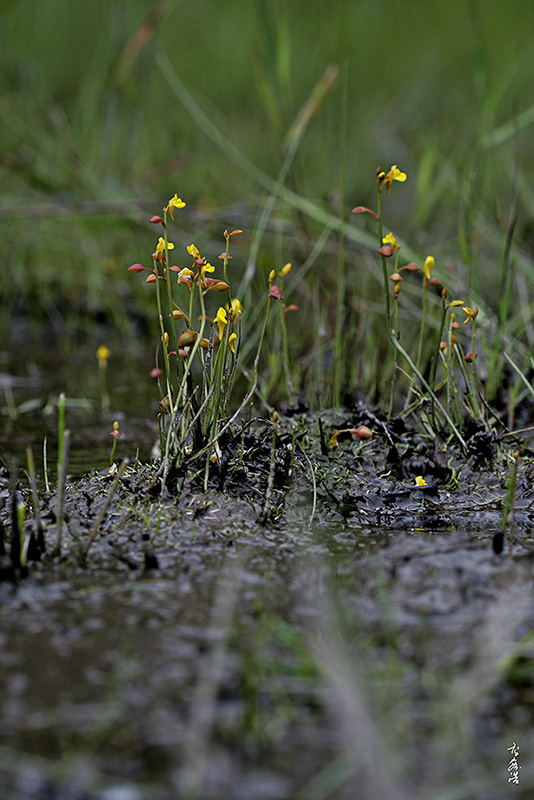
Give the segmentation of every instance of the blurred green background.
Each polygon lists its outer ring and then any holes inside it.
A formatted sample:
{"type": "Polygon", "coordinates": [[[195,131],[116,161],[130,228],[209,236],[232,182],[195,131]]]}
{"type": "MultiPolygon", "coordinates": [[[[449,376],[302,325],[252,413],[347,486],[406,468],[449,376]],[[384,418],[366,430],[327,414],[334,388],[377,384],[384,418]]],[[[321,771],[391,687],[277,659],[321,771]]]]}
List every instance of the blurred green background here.
{"type": "Polygon", "coordinates": [[[4,0],[0,12],[0,128],[0,235],[2,324],[4,337],[18,329],[16,321],[50,320],[59,331],[83,330],[95,319],[118,328],[128,340],[154,303],[149,288],[125,270],[132,261],[147,262],[156,242],[155,228],[146,221],[176,192],[188,202],[171,234],[179,249],[194,241],[213,258],[223,249],[222,229],[239,226],[246,231],[236,248],[233,272],[241,282],[248,260],[251,297],[263,287],[268,269],[294,260],[294,301],[314,314],[310,281],[322,282],[321,296],[327,303],[336,275],[335,232],[341,205],[348,230],[348,279],[369,305],[380,300],[380,273],[374,281],[369,246],[372,220],[349,216],[354,204],[376,204],[375,168],[397,164],[408,173],[408,181],[387,200],[387,218],[405,244],[405,257],[423,258],[430,251],[448,268],[448,281],[490,306],[498,301],[495,281],[515,196],[522,194],[521,216],[516,231],[518,276],[528,287],[534,204],[532,186],[534,99],[532,90],[534,5],[523,0],[409,3],[404,0],[306,0],[195,0],[143,2],[139,0],[54,0],[4,0]],[[284,186],[293,193],[276,197],[263,234],[259,221],[274,181],[284,166],[284,186]],[[322,234],[325,242],[317,252],[321,273],[297,274],[322,234]]]}

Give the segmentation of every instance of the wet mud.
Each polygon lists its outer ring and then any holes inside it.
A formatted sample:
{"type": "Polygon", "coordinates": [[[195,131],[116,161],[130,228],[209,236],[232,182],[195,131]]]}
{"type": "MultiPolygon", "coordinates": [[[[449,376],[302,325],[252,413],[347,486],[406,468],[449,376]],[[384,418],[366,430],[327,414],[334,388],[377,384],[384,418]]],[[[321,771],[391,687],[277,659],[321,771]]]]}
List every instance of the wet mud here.
{"type": "Polygon", "coordinates": [[[517,445],[474,427],[466,437],[467,451],[407,428],[401,419],[386,425],[377,412],[361,407],[341,413],[295,414],[281,419],[276,438],[269,422],[252,424],[226,440],[220,463],[211,468],[207,492],[201,475],[175,474],[162,492],[154,490],[157,465],[128,464],[121,478],[97,472],[66,484],[64,524],[57,526],[57,493],[40,494],[45,551],[41,552],[30,512],[24,522],[26,540],[35,539],[27,558],[13,551],[14,502],[32,502],[22,480],[14,487],[6,469],[0,477],[3,534],[0,552],[0,797],[12,800],[169,800],[173,798],[398,798],[524,798],[534,790],[534,567],[532,464],[524,445],[518,464],[514,498],[503,528],[503,512],[517,445]],[[520,785],[509,784],[510,745],[519,746],[520,785]],[[357,441],[352,434],[339,434],[332,448],[332,433],[364,425],[374,431],[371,440],[357,441]]]}

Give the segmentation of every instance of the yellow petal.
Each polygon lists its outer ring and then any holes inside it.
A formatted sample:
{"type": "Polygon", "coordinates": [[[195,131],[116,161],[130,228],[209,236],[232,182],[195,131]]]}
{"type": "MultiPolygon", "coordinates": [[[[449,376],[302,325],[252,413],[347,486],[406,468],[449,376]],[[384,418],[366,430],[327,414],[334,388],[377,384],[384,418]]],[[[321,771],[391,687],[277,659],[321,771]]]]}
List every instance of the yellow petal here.
{"type": "Polygon", "coordinates": [[[391,232],[386,236],[382,240],[384,244],[390,244],[393,248],[397,247],[397,241],[395,236],[391,232]]]}
{"type": "Polygon", "coordinates": [[[285,264],[280,273],[280,277],[284,277],[290,273],[292,266],[293,265],[289,262],[285,264]]]}
{"type": "Polygon", "coordinates": [[[400,182],[406,181],[407,177],[406,173],[404,173],[397,168],[397,165],[392,165],[390,172],[391,178],[400,182]]]}
{"type": "Polygon", "coordinates": [[[433,268],[435,261],[434,257],[430,256],[427,256],[423,268],[423,273],[426,279],[430,280],[432,268],[433,268]]]}
{"type": "Polygon", "coordinates": [[[237,316],[237,315],[242,313],[242,305],[238,299],[234,298],[233,300],[232,298],[231,306],[232,316],[237,316]]]}

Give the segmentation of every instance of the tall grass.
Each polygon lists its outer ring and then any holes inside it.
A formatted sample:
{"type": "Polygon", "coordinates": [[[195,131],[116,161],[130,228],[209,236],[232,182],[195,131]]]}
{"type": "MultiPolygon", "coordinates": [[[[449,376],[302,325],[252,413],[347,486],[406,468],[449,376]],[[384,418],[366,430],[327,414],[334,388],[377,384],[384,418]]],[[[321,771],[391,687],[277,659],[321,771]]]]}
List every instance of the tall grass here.
{"type": "MultiPolygon", "coordinates": [[[[228,225],[246,230],[232,267],[251,297],[257,296],[269,270],[291,260],[294,268],[285,288],[285,301],[300,306],[286,321],[294,385],[317,397],[317,402],[338,402],[345,391],[382,392],[384,334],[380,325],[380,275],[373,254],[373,233],[350,222],[345,225],[342,258],[336,238],[340,230],[339,190],[352,202],[372,203],[370,176],[378,164],[400,163],[411,177],[405,193],[390,200],[387,222],[403,233],[403,257],[421,260],[430,250],[445,272],[447,285],[484,310],[477,323],[480,332],[498,330],[480,358],[500,376],[506,351],[524,374],[529,372],[528,351],[533,338],[532,307],[524,293],[529,283],[534,196],[530,177],[533,113],[528,82],[534,60],[527,35],[534,9],[524,2],[473,2],[460,5],[423,6],[409,16],[401,0],[386,3],[311,0],[304,16],[299,3],[237,0],[220,5],[208,0],[184,4],[89,0],[82,8],[61,0],[52,7],[29,0],[14,0],[0,9],[0,37],[5,67],[0,78],[4,143],[1,159],[0,254],[4,266],[0,283],[4,327],[9,328],[12,308],[63,322],[65,333],[81,328],[84,315],[112,320],[128,343],[133,342],[133,321],[143,317],[151,299],[145,289],[127,282],[126,267],[145,246],[147,212],[158,198],[182,192],[191,198],[186,215],[188,237],[204,248],[228,225]],[[340,84],[329,84],[318,103],[314,94],[329,66],[347,63],[347,100],[344,113],[340,84]],[[345,265],[344,319],[336,276],[341,263],[345,265]],[[342,158],[341,129],[346,125],[346,156],[342,158]],[[346,362],[339,373],[340,340],[346,362]]],[[[405,283],[400,315],[404,344],[408,345],[421,320],[417,290],[405,283]]],[[[283,378],[265,369],[266,395],[274,398],[283,378]]],[[[428,326],[438,325],[440,298],[429,296],[428,326]]],[[[250,351],[254,352],[255,313],[247,320],[250,351]]]]}

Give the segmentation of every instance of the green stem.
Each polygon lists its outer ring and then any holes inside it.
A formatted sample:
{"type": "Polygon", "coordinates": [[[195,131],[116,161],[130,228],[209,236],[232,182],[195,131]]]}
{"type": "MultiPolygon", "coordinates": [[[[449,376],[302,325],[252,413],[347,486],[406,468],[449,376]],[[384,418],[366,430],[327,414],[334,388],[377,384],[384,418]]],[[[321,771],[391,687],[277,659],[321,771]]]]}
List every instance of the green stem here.
{"type": "Polygon", "coordinates": [[[423,274],[422,306],[421,323],[418,350],[416,364],[418,368],[420,368],[422,356],[423,345],[425,328],[426,320],[426,297],[427,291],[426,278],[423,274]]]}
{"type": "Polygon", "coordinates": [[[343,335],[345,324],[345,223],[346,183],[345,179],[346,165],[346,139],[348,92],[347,63],[345,61],[343,72],[342,110],[340,129],[341,137],[340,201],[339,228],[337,293],[336,316],[333,391],[332,399],[334,407],[339,407],[341,399],[342,367],[344,362],[343,353],[343,335]]]}
{"type": "MultiPolygon", "coordinates": [[[[388,279],[388,272],[386,258],[382,253],[381,255],[383,274],[383,278],[386,312],[388,335],[391,340],[391,314],[389,290],[388,279]]],[[[383,241],[382,209],[382,194],[379,186],[378,191],[378,221],[379,243],[379,247],[382,247],[383,241]]]]}

